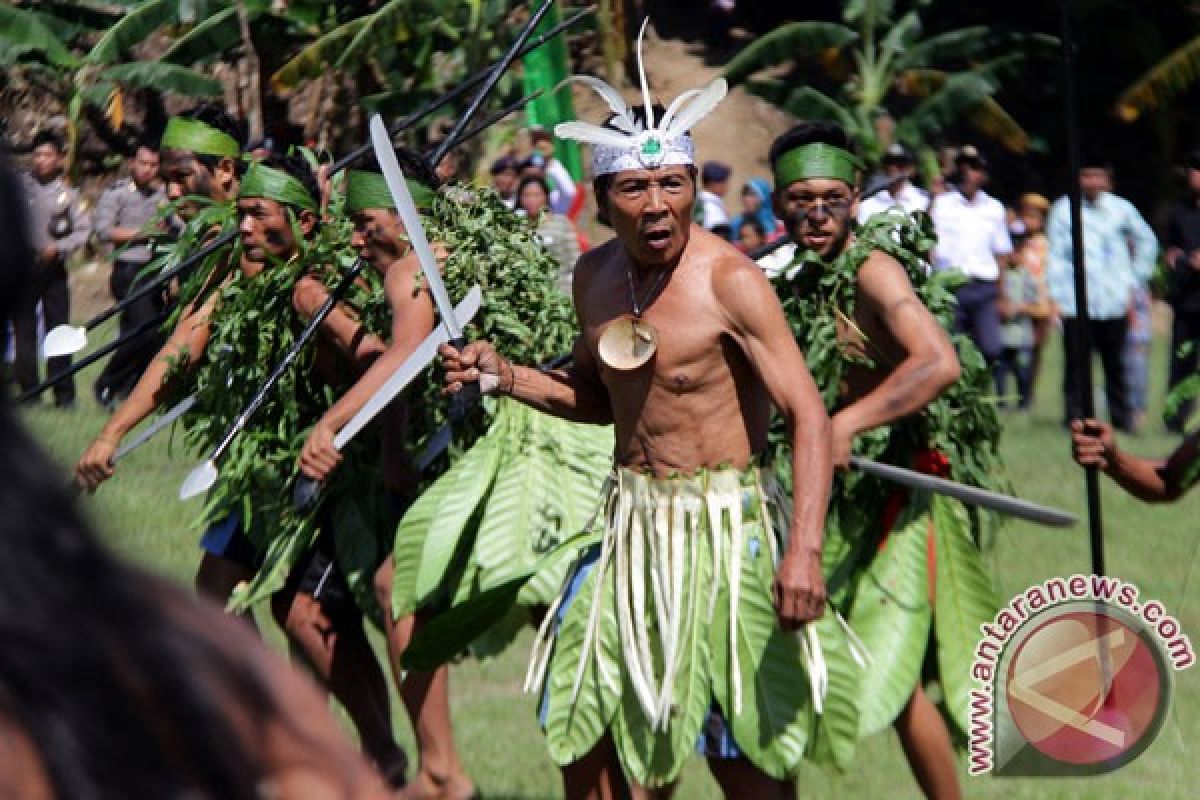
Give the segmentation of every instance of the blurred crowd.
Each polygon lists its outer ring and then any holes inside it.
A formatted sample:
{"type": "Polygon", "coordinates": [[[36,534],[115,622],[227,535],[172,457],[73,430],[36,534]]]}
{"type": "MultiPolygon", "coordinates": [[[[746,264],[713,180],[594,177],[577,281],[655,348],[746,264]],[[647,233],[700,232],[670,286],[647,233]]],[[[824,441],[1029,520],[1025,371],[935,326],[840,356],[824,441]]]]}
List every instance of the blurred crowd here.
{"type": "MultiPolygon", "coordinates": [[[[968,144],[955,151],[943,174],[919,187],[914,153],[894,143],[863,182],[858,223],[891,206],[929,214],[938,238],[931,268],[959,270],[964,281],[957,289],[957,327],[971,337],[991,366],[999,406],[1024,411],[1032,408],[1046,344],[1053,329],[1063,332],[1062,416],[1065,422],[1083,415],[1083,394],[1076,382],[1075,349],[1065,346],[1078,329],[1068,200],[1026,192],[1005,203],[987,193],[990,165],[983,151],[968,144]]],[[[1200,331],[1200,154],[1197,150],[1182,166],[1184,189],[1157,236],[1140,211],[1116,192],[1113,170],[1102,154],[1086,153],[1080,176],[1090,339],[1103,371],[1103,406],[1116,428],[1134,433],[1146,426],[1150,343],[1155,301],[1171,307],[1169,390],[1195,372],[1200,331]]],[[[70,321],[67,261],[92,243],[110,267],[109,289],[117,302],[134,290],[139,272],[153,259],[156,241],[172,232],[158,218],[166,201],[154,144],[139,145],[89,211],[84,197],[62,179],[64,145],[54,133],[44,132],[36,137],[22,184],[29,206],[39,270],[29,299],[14,317],[7,357],[12,378],[23,393],[39,382],[39,342],[46,331],[70,321]]],[[[551,132],[536,126],[521,130],[479,167],[478,173],[516,213],[526,217],[558,264],[560,289],[569,294],[574,263],[590,247],[584,224],[590,191],[557,158],[551,132]]],[[[700,164],[694,221],[757,258],[769,272],[782,268],[796,256],[773,209],[771,180],[755,176],[732,188],[733,167],[712,159],[700,164]]],[[[143,336],[129,346],[119,348],[92,385],[97,403],[111,409],[130,390],[160,342],[143,336]]],[[[162,313],[161,298],[150,295],[130,305],[121,316],[120,336],[162,313]]],[[[55,406],[70,409],[76,404],[73,376],[52,386],[55,406]]],[[[1168,429],[1180,433],[1192,408],[1186,404],[1165,417],[1168,429]]],[[[267,138],[247,148],[252,158],[269,156],[278,146],[267,138]]],[[[47,359],[46,376],[56,375],[70,367],[70,356],[47,359]]],[[[447,169],[460,175],[472,172],[451,153],[447,169]]]]}

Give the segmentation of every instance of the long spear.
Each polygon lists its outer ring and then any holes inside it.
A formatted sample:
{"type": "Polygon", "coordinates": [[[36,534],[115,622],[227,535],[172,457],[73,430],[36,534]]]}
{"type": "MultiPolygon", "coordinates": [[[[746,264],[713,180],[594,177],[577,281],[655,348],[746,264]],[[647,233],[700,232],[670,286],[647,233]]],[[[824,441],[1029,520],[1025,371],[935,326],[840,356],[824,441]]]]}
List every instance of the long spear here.
{"type": "MultiPolygon", "coordinates": [[[[168,310],[134,329],[123,336],[107,344],[23,394],[17,400],[22,401],[29,399],[44,391],[63,379],[84,369],[99,359],[128,342],[152,332],[170,314],[168,310]]],[[[505,117],[519,110],[542,94],[543,90],[539,89],[492,114],[452,141],[452,145],[456,146],[470,140],[505,117]]],[[[188,260],[201,258],[210,254],[237,236],[239,232],[235,229],[206,245],[188,260]]],[[[334,163],[331,173],[342,170],[349,159],[344,158],[334,163]]],[[[68,326],[60,326],[51,332],[63,331],[68,326]]],[[[171,270],[177,274],[179,266],[171,270]]],[[[49,355],[64,355],[61,353],[49,353],[49,355]]],[[[66,355],[77,351],[69,350],[66,355]]],[[[83,340],[86,345],[86,335],[83,340]]]]}
{"type": "MultiPolygon", "coordinates": [[[[80,326],[59,326],[51,330],[45,338],[43,348],[48,356],[66,356],[80,351],[87,346],[87,332],[104,322],[228,244],[236,237],[238,231],[232,230],[222,234],[188,257],[178,265],[143,283],[124,299],[98,314],[80,326]]],[[[393,136],[412,128],[416,123],[445,106],[485,79],[493,85],[514,58],[525,56],[596,11],[594,4],[581,10],[529,41],[518,43],[515,53],[508,61],[478,70],[455,87],[394,122],[389,130],[393,136]]],[[[330,175],[335,174],[360,158],[371,149],[368,143],[353,150],[331,166],[330,175]]],[[[483,128],[477,127],[457,140],[452,136],[447,136],[443,143],[455,146],[470,138],[483,128]]],[[[529,101],[537,96],[536,92],[528,96],[529,101]]]]}
{"type": "Polygon", "coordinates": [[[277,364],[242,412],[237,417],[209,458],[190,472],[180,488],[180,498],[186,500],[209,489],[217,478],[217,463],[237,435],[245,426],[251,417],[264,402],[265,398],[319,327],[365,266],[365,261],[358,259],[354,265],[346,272],[287,352],[277,364]]]}
{"type": "MultiPolygon", "coordinates": [[[[1095,412],[1092,382],[1091,344],[1083,238],[1081,189],[1078,178],[1081,168],[1080,141],[1075,62],[1076,50],[1069,0],[1060,0],[1062,39],[1062,58],[1064,89],[1064,112],[1067,125],[1067,141],[1069,177],[1068,188],[1071,222],[1073,272],[1076,307],[1076,335],[1066,342],[1073,352],[1076,368],[1075,380],[1082,394],[1082,410],[1084,418],[1094,418],[1095,412]]],[[[1097,575],[1105,574],[1103,526],[1098,474],[1096,466],[1088,466],[1085,472],[1092,572],[1097,575]]]]}
{"type": "MultiPolygon", "coordinates": [[[[119,457],[125,457],[144,444],[155,435],[167,427],[193,407],[196,401],[195,395],[190,395],[162,415],[153,423],[114,453],[114,461],[119,457]]],[[[472,138],[504,117],[521,108],[541,94],[541,89],[492,114],[458,139],[459,144],[472,138]]],[[[110,345],[113,349],[133,336],[140,335],[146,332],[140,329],[110,345]]],[[[55,380],[60,380],[64,375],[58,375],[55,380]]],[[[92,363],[95,359],[90,357],[88,363],[92,363]]]]}

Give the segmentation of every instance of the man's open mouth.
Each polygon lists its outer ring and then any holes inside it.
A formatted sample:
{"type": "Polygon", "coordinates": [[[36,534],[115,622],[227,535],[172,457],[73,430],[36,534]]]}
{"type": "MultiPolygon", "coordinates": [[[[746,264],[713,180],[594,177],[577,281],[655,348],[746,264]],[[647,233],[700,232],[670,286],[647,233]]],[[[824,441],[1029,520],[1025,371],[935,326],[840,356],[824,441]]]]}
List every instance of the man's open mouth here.
{"type": "Polygon", "coordinates": [[[671,239],[671,232],[669,228],[658,228],[648,230],[643,233],[643,237],[649,246],[656,249],[660,249],[666,247],[671,239]]]}

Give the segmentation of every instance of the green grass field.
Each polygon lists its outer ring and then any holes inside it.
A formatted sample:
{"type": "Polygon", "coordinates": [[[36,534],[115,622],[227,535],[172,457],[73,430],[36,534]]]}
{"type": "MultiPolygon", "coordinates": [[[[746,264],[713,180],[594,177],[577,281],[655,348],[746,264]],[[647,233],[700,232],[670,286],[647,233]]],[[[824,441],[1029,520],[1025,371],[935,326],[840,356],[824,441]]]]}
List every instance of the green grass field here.
{"type": "MultiPolygon", "coordinates": [[[[545,753],[534,715],[534,700],[519,693],[529,635],[502,657],[487,663],[465,663],[452,676],[453,706],[460,749],[469,771],[487,798],[552,798],[560,795],[557,773],[545,753]]],[[[115,479],[82,505],[106,541],[121,554],[184,583],[189,582],[198,559],[196,517],[199,500],[186,505],[177,499],[178,485],[195,460],[163,436],[121,464],[115,479]]],[[[1102,490],[1109,573],[1139,585],[1144,599],[1158,598],[1193,637],[1200,637],[1200,588],[1190,582],[1200,538],[1200,491],[1174,506],[1148,507],[1131,500],[1104,478],[1102,490]]],[[[1188,740],[1200,731],[1200,669],[1177,674],[1174,706],[1158,739],[1138,760],[1112,775],[1083,780],[1003,780],[963,776],[967,796],[983,798],[1191,798],[1200,784],[1200,760],[1190,760],[1188,740]]],[[[1022,497],[1085,514],[1083,473],[1070,461],[1066,436],[1059,426],[1061,407],[1059,344],[1051,341],[1033,414],[1007,418],[1004,450],[1012,483],[1022,497]]],[[[1014,521],[1004,528],[989,559],[1002,600],[1047,577],[1090,571],[1086,522],[1071,530],[1041,528],[1014,521]]],[[[918,795],[894,735],[888,734],[862,744],[854,769],[845,775],[815,767],[804,767],[799,780],[801,797],[913,797],[918,795]]],[[[82,407],[76,414],[34,409],[26,414],[30,427],[66,472],[104,420],[101,412],[90,402],[90,373],[79,383],[82,407]]],[[[1166,454],[1176,441],[1163,433],[1157,415],[1162,399],[1165,345],[1157,341],[1153,357],[1149,433],[1124,441],[1131,451],[1146,455],[1166,454]]],[[[715,798],[719,794],[700,761],[690,765],[678,797],[715,798]]],[[[412,754],[408,723],[394,703],[397,733],[412,754]]]]}

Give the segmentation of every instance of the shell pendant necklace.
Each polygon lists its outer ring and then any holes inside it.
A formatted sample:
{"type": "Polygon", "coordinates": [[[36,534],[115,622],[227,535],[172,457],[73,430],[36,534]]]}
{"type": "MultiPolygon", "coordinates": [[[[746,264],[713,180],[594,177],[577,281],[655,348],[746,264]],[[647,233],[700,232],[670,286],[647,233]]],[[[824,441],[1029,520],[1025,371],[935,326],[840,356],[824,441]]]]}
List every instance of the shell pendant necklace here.
{"type": "Polygon", "coordinates": [[[644,307],[655,298],[673,269],[666,267],[640,302],[637,296],[632,269],[627,265],[626,271],[632,312],[633,316],[615,321],[609,325],[598,342],[598,351],[602,361],[611,368],[624,371],[634,370],[646,364],[656,354],[658,338],[656,328],[642,319],[644,307]]]}

